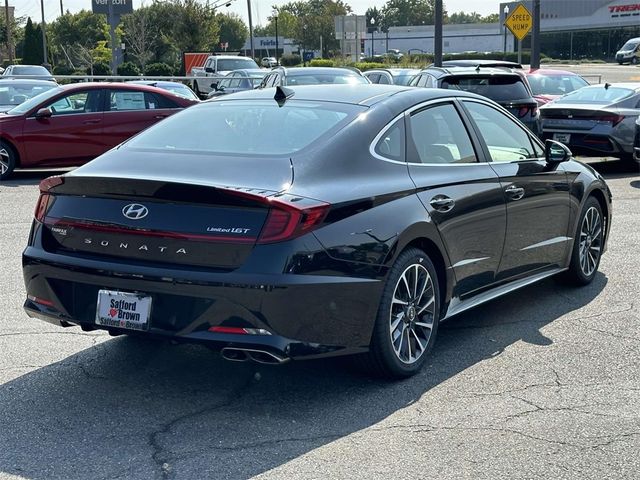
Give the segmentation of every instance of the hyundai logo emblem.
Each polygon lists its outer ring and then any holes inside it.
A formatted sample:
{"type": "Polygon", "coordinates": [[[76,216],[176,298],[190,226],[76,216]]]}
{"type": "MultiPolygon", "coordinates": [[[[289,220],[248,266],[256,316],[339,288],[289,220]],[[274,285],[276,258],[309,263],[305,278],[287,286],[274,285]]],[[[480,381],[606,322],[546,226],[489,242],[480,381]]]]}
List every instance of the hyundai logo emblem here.
{"type": "Polygon", "coordinates": [[[125,206],[122,210],[122,214],[127,218],[133,220],[139,220],[146,217],[149,212],[148,208],[143,205],[133,203],[135,204],[129,204],[125,206]]]}

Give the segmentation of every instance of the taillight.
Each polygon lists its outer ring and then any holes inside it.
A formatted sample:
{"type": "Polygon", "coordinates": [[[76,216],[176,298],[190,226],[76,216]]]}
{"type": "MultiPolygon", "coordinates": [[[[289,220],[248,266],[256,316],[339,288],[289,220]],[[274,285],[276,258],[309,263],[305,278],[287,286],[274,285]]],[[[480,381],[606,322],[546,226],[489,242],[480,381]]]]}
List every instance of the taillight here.
{"type": "Polygon", "coordinates": [[[51,195],[43,193],[41,193],[35,208],[34,216],[37,221],[42,222],[44,221],[45,215],[47,210],[51,195]]]}
{"type": "Polygon", "coordinates": [[[619,124],[625,117],[621,115],[611,114],[607,115],[604,115],[596,118],[597,121],[604,122],[611,122],[613,127],[619,124]]]}
{"type": "Polygon", "coordinates": [[[312,206],[300,207],[275,200],[270,202],[271,209],[258,239],[257,243],[272,243],[287,240],[301,235],[310,231],[321,224],[329,210],[330,205],[325,203],[312,206]]]}
{"type": "Polygon", "coordinates": [[[42,180],[39,185],[40,193],[48,193],[51,189],[64,183],[64,178],[61,176],[52,176],[42,180]]]}
{"type": "Polygon", "coordinates": [[[537,106],[521,106],[518,111],[518,118],[521,118],[525,116],[531,112],[532,116],[535,116],[537,110],[537,106]]]}

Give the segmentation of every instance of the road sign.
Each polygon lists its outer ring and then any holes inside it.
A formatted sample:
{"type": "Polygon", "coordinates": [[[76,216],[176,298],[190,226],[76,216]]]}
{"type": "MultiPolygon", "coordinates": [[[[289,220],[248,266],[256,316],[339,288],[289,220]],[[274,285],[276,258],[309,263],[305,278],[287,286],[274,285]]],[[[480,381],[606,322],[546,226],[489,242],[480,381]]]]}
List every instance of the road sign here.
{"type": "Polygon", "coordinates": [[[120,15],[133,12],[132,0],[92,0],[92,9],[93,13],[108,14],[109,7],[109,3],[113,4],[112,5],[112,11],[114,15],[120,15]]]}
{"type": "Polygon", "coordinates": [[[531,14],[523,4],[519,4],[506,19],[504,24],[520,42],[530,31],[533,23],[533,19],[531,14]]]}

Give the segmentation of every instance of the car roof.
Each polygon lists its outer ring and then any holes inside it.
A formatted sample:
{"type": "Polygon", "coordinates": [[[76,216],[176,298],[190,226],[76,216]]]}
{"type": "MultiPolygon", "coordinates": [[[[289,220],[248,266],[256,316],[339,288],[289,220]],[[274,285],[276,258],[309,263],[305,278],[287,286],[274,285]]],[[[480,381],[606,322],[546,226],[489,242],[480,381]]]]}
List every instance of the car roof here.
{"type": "Polygon", "coordinates": [[[4,78],[0,77],[0,85],[5,84],[12,83],[16,83],[32,85],[34,86],[39,85],[51,85],[58,86],[57,82],[52,80],[44,79],[28,79],[12,77],[8,77],[4,78]]]}
{"type": "Polygon", "coordinates": [[[387,72],[393,76],[401,76],[409,74],[416,74],[420,72],[420,68],[375,68],[377,69],[372,69],[365,72],[363,74],[376,72],[380,72],[382,71],[387,72]]]}
{"type": "Polygon", "coordinates": [[[443,61],[442,64],[443,67],[451,67],[455,66],[466,67],[476,67],[477,65],[489,67],[505,67],[519,69],[523,68],[520,63],[502,60],[478,59],[458,59],[456,60],[451,60],[443,61]]]}
{"type": "Polygon", "coordinates": [[[303,75],[307,74],[311,75],[316,74],[346,74],[354,76],[360,76],[361,74],[354,70],[348,68],[332,67],[294,67],[290,68],[286,68],[285,71],[287,76],[292,75],[303,75]]]}
{"type": "MultiPolygon", "coordinates": [[[[286,90],[294,91],[293,99],[316,102],[344,103],[371,106],[377,103],[388,99],[396,95],[411,95],[416,103],[433,99],[455,96],[468,96],[474,98],[480,98],[476,95],[465,91],[431,88],[417,88],[393,85],[375,84],[362,84],[354,85],[343,84],[339,85],[310,85],[286,87],[286,90]]],[[[209,101],[220,101],[273,99],[276,92],[276,87],[242,91],[227,97],[223,96],[209,101]]]]}
{"type": "Polygon", "coordinates": [[[566,75],[580,76],[574,72],[569,71],[565,70],[555,69],[531,69],[525,73],[527,76],[534,75],[538,75],[536,74],[550,76],[557,75],[568,76],[566,75]]]}
{"type": "Polygon", "coordinates": [[[184,83],[173,81],[166,81],[159,80],[161,81],[153,80],[131,80],[133,81],[129,81],[125,82],[128,84],[143,85],[155,86],[164,85],[168,85],[187,86],[183,84],[184,83]]]}
{"type": "Polygon", "coordinates": [[[480,67],[481,68],[475,67],[428,67],[422,70],[422,72],[435,73],[439,73],[438,77],[447,76],[488,76],[486,75],[495,76],[514,76],[522,78],[520,74],[509,69],[490,67],[480,67]]]}
{"type": "Polygon", "coordinates": [[[97,89],[105,88],[134,89],[140,89],[149,91],[167,93],[161,89],[154,87],[150,85],[118,82],[81,82],[72,84],[62,85],[61,88],[65,90],[97,89]]]}
{"type": "Polygon", "coordinates": [[[606,83],[594,85],[589,85],[581,88],[595,89],[593,88],[603,88],[607,85],[610,87],[630,89],[632,90],[639,91],[640,89],[640,83],[636,82],[620,82],[616,83],[606,83]]]}

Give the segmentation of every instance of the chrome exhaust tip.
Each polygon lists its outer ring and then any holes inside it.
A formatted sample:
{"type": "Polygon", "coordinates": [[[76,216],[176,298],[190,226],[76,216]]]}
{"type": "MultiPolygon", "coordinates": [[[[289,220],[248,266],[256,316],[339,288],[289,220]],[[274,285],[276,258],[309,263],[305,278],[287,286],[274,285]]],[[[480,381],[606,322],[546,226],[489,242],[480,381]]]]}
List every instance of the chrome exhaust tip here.
{"type": "Polygon", "coordinates": [[[222,357],[227,360],[232,361],[240,362],[244,362],[249,360],[249,356],[247,354],[244,350],[235,348],[228,347],[222,349],[221,352],[222,357]]]}

